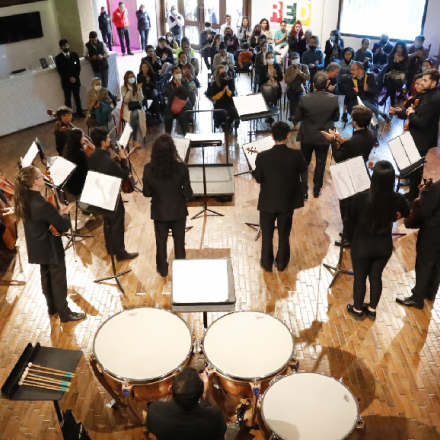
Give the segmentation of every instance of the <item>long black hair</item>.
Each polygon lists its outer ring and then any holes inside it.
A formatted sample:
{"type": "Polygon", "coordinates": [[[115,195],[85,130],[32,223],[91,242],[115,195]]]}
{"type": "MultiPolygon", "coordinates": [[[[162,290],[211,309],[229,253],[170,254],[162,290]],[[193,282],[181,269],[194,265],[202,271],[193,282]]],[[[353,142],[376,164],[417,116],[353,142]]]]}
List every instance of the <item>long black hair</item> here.
{"type": "Polygon", "coordinates": [[[69,160],[74,161],[77,156],[79,152],[84,151],[81,143],[81,139],[84,134],[82,130],[78,128],[75,128],[70,131],[68,135],[66,146],[63,153],[63,157],[69,160]]]}
{"type": "Polygon", "coordinates": [[[33,186],[34,182],[37,177],[37,168],[33,166],[29,166],[21,169],[17,178],[15,181],[14,202],[15,206],[15,214],[18,219],[26,220],[29,219],[29,189],[33,186]]]}
{"type": "Polygon", "coordinates": [[[409,59],[408,58],[408,54],[407,47],[405,41],[399,40],[398,40],[394,46],[391,52],[390,51],[389,59],[393,60],[394,58],[394,56],[397,51],[398,46],[401,46],[402,48],[402,54],[405,60],[409,59]]]}
{"type": "Polygon", "coordinates": [[[393,201],[395,194],[394,190],[395,182],[395,172],[391,163],[387,161],[378,161],[375,165],[367,202],[367,217],[366,226],[369,233],[373,235],[384,234],[390,230],[390,226],[396,218],[396,210],[393,201]]]}
{"type": "Polygon", "coordinates": [[[152,173],[156,178],[165,179],[169,178],[176,167],[178,163],[182,162],[178,154],[173,140],[171,136],[167,134],[162,134],[156,138],[153,144],[152,149],[151,161],[152,173]]]}

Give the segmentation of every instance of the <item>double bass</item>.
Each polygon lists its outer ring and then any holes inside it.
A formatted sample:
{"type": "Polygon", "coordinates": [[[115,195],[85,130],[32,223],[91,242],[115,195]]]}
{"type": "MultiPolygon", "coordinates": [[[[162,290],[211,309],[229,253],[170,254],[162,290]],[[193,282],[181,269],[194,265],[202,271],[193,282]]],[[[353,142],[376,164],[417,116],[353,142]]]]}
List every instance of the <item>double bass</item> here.
{"type": "Polygon", "coordinates": [[[17,230],[17,224],[14,209],[9,203],[12,199],[14,195],[14,184],[2,176],[0,176],[0,190],[2,190],[0,196],[0,219],[6,228],[1,241],[0,242],[0,250],[15,250],[17,238],[18,237],[17,230]]]}

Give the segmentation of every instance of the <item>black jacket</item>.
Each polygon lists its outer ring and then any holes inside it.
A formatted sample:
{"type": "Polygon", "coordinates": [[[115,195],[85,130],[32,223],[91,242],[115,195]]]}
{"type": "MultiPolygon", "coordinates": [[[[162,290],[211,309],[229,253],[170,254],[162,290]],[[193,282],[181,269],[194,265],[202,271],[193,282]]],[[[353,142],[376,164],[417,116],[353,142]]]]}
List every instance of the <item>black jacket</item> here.
{"type": "Polygon", "coordinates": [[[190,89],[189,82],[185,79],[182,79],[180,88],[176,86],[173,80],[167,83],[165,89],[165,93],[168,100],[168,104],[167,105],[171,108],[175,95],[176,96],[183,100],[188,100],[186,107],[181,111],[185,111],[193,105],[195,104],[195,98],[190,89]]]}
{"type": "Polygon", "coordinates": [[[186,203],[186,199],[190,198],[193,194],[190,182],[189,172],[187,166],[183,163],[179,163],[169,179],[160,179],[154,176],[152,172],[152,168],[150,162],[144,166],[143,183],[143,195],[146,197],[151,197],[151,218],[156,221],[171,221],[180,219],[187,216],[188,212],[186,203]]]}
{"type": "MultiPolygon", "coordinates": [[[[329,39],[328,41],[327,39],[324,52],[325,54],[325,66],[326,66],[332,62],[332,56],[334,47],[331,43],[329,39]]],[[[339,39],[338,43],[338,48],[336,58],[340,60],[341,59],[343,58],[344,43],[343,39],[339,39]]]]}
{"type": "Polygon", "coordinates": [[[377,102],[377,97],[378,93],[377,88],[377,84],[374,75],[370,73],[366,73],[362,79],[352,78],[349,81],[347,91],[347,101],[357,101],[357,96],[363,101],[367,101],[375,103],[377,102]],[[357,86],[359,91],[357,94],[354,90],[354,86],[357,86]],[[364,87],[365,83],[367,84],[367,92],[364,87]]]}
{"type": "Polygon", "coordinates": [[[200,48],[204,49],[205,45],[212,45],[216,32],[211,30],[212,31],[209,31],[205,30],[201,32],[199,40],[200,48]],[[211,39],[208,38],[211,37],[211,39]]]}
{"type": "Polygon", "coordinates": [[[208,406],[202,403],[198,404],[190,410],[185,410],[180,407],[173,401],[164,402],[162,401],[154,401],[148,408],[146,423],[147,430],[155,435],[157,440],[223,440],[226,432],[227,427],[221,410],[217,407],[208,406]]]}
{"type": "Polygon", "coordinates": [[[71,83],[69,78],[74,77],[76,81],[75,85],[80,86],[80,78],[81,66],[78,54],[74,52],[69,52],[69,57],[68,58],[62,53],[58,54],[55,58],[55,62],[57,70],[61,77],[61,81],[63,86],[72,84],[71,83]]]}
{"type": "Polygon", "coordinates": [[[334,122],[338,122],[340,115],[339,103],[337,96],[325,91],[315,91],[302,97],[301,98],[294,117],[294,123],[302,121],[297,138],[297,141],[313,145],[328,145],[329,143],[321,133],[321,131],[327,131],[334,128],[334,122]]]}
{"type": "MultiPolygon", "coordinates": [[[[268,65],[264,65],[260,70],[259,75],[260,85],[265,85],[269,78],[268,75],[268,65]]],[[[279,83],[283,80],[283,75],[281,67],[279,64],[274,64],[273,66],[277,75],[273,78],[279,83]]]]}
{"type": "Polygon", "coordinates": [[[28,256],[28,260],[30,264],[46,264],[57,265],[64,264],[64,250],[62,240],[60,236],[54,236],[50,230],[50,225],[53,225],[59,233],[67,232],[71,226],[69,216],[62,216],[53,205],[46,200],[38,191],[29,190],[29,219],[24,220],[24,230],[28,256]]]}
{"type": "Polygon", "coordinates": [[[423,220],[423,228],[440,228],[440,179],[432,184],[430,188],[425,192],[421,192],[420,197],[420,213],[423,220]]]}
{"type": "Polygon", "coordinates": [[[127,159],[122,159],[120,163],[111,158],[109,150],[104,150],[100,148],[96,148],[91,154],[89,158],[89,169],[93,171],[124,179],[128,178],[129,174],[129,170],[128,166],[127,159]]]}
{"type": "Polygon", "coordinates": [[[149,15],[147,11],[141,11],[140,9],[136,11],[136,15],[138,23],[137,27],[139,31],[140,30],[149,30],[151,27],[151,23],[149,15]]]}
{"type": "Polygon", "coordinates": [[[72,162],[77,166],[67,181],[66,186],[67,191],[72,194],[76,196],[80,195],[83,189],[88,171],[89,168],[88,163],[88,158],[84,150],[81,148],[75,151],[66,151],[67,149],[66,147],[63,155],[64,158],[72,162]]]}
{"type": "Polygon", "coordinates": [[[378,64],[383,65],[387,64],[388,60],[388,56],[391,52],[394,46],[389,41],[385,44],[387,45],[382,45],[380,41],[375,43],[372,50],[373,56],[373,64],[378,64]],[[380,53],[376,53],[377,50],[382,47],[383,52],[379,54],[380,53]]]}
{"type": "Polygon", "coordinates": [[[376,136],[374,132],[368,129],[354,131],[352,138],[349,139],[342,143],[339,149],[337,149],[337,142],[332,142],[333,157],[337,163],[356,157],[362,156],[366,163],[376,141],[376,136]]]}
{"type": "MultiPolygon", "coordinates": [[[[105,56],[104,45],[99,39],[96,47],[89,42],[85,43],[88,50],[89,56],[92,57],[96,55],[100,55],[105,56]]],[[[92,67],[93,72],[99,72],[107,70],[109,68],[108,59],[104,58],[100,60],[90,60],[92,67]]]]}
{"type": "Polygon", "coordinates": [[[285,145],[275,145],[272,149],[259,153],[256,160],[256,167],[253,175],[258,183],[260,183],[260,192],[257,210],[270,213],[287,213],[304,206],[303,196],[301,187],[300,174],[307,170],[303,154],[300,150],[294,150],[289,148],[285,145]]]}
{"type": "Polygon", "coordinates": [[[174,64],[173,54],[172,50],[168,47],[164,47],[163,49],[158,46],[156,48],[156,53],[157,57],[161,60],[162,64],[166,62],[168,62],[172,64],[174,64]],[[167,58],[166,59],[162,59],[163,54],[166,54],[167,58]]]}
{"type": "Polygon", "coordinates": [[[100,14],[98,20],[99,24],[99,28],[101,32],[103,35],[110,34],[112,33],[111,21],[111,17],[105,12],[100,14]]]}

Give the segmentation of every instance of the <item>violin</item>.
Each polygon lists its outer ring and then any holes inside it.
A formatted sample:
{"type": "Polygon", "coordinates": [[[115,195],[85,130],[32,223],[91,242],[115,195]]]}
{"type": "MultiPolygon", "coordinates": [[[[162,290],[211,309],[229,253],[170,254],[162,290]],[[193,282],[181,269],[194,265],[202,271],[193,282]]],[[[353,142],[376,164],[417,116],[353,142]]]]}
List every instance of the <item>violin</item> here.
{"type": "MultiPolygon", "coordinates": [[[[420,99],[410,98],[405,102],[405,107],[409,108],[412,104],[415,110],[417,108],[420,102],[420,99]],[[412,103],[407,106],[408,102],[412,100],[413,99],[413,103],[412,103]]],[[[410,122],[409,117],[408,117],[405,123],[404,128],[404,132],[408,132],[409,130],[409,124],[410,122]]]]}
{"type": "MultiPolygon", "coordinates": [[[[132,173],[129,173],[128,177],[124,179],[123,179],[121,187],[123,193],[130,193],[134,192],[136,184],[134,179],[132,173]]],[[[110,145],[111,155],[115,161],[121,162],[121,158],[119,154],[119,150],[115,145],[112,144],[110,145]]],[[[128,160],[129,155],[137,148],[140,148],[140,146],[133,146],[133,149],[126,156],[128,160]]]]}
{"type": "MultiPolygon", "coordinates": [[[[0,176],[0,180],[8,182],[8,192],[2,192],[0,199],[0,219],[6,228],[0,243],[0,250],[14,250],[16,246],[16,243],[18,235],[17,228],[17,224],[14,209],[9,203],[13,196],[14,186],[11,182],[4,178],[0,176]],[[12,197],[8,197],[10,196],[11,187],[12,185],[12,197]]],[[[4,186],[0,182],[0,187],[4,186]]]]}
{"type": "Polygon", "coordinates": [[[0,189],[4,191],[3,192],[6,198],[10,201],[14,198],[15,187],[13,183],[4,177],[0,175],[0,189]]]}
{"type": "MultiPolygon", "coordinates": [[[[91,154],[95,149],[95,147],[91,141],[91,139],[85,134],[84,133],[85,142],[83,146],[83,148],[88,158],[91,154]]],[[[70,122],[66,125],[60,121],[57,121],[56,126],[56,130],[59,131],[68,132],[74,129],[79,128],[75,126],[70,122]]],[[[55,118],[58,118],[57,114],[50,109],[48,109],[47,112],[48,115],[55,118]]]]}
{"type": "MultiPolygon", "coordinates": [[[[50,189],[46,187],[46,200],[54,206],[57,210],[59,212],[61,208],[61,204],[52,179],[50,175],[50,171],[46,169],[45,175],[44,173],[45,178],[50,184],[50,189]]],[[[50,230],[53,236],[57,237],[61,235],[53,225],[50,225],[50,230]]]]}
{"type": "MultiPolygon", "coordinates": [[[[410,215],[404,220],[404,224],[406,228],[411,229],[417,229],[421,227],[423,220],[420,213],[420,197],[417,197],[413,202],[411,206],[410,215]]],[[[419,187],[421,192],[425,192],[429,189],[433,182],[432,178],[428,179],[424,179],[423,184],[419,187]]]]}

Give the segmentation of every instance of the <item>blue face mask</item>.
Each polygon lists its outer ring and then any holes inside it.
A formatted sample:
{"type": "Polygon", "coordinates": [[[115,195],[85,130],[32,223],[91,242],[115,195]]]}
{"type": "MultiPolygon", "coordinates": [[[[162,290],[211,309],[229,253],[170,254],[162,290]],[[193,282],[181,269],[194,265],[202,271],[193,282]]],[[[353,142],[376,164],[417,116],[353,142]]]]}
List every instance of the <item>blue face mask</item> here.
{"type": "Polygon", "coordinates": [[[128,83],[133,84],[137,81],[136,80],[134,77],[130,77],[128,80],[128,83]]]}
{"type": "Polygon", "coordinates": [[[418,49],[422,47],[422,43],[418,42],[415,42],[414,45],[415,48],[418,49]]]}

